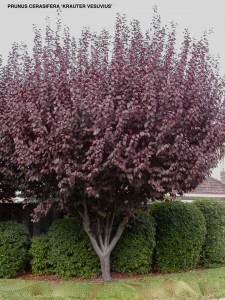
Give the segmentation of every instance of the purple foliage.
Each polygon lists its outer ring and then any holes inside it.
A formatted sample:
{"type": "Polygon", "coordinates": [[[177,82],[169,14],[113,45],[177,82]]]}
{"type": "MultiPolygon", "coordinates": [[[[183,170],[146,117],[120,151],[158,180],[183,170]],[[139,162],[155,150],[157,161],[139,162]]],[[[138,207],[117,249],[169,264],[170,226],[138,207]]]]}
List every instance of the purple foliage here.
{"type": "Polygon", "coordinates": [[[112,41],[105,30],[98,36],[85,29],[77,45],[66,28],[60,42],[60,21],[56,33],[47,25],[44,45],[39,30],[35,29],[33,57],[29,57],[25,47],[21,50],[15,43],[9,56],[8,64],[2,68],[1,85],[1,127],[0,131],[1,147],[1,156],[17,167],[18,171],[23,178],[22,182],[24,189],[29,189],[43,198],[49,198],[52,194],[69,195],[71,191],[78,190],[90,196],[106,199],[121,197],[121,201],[134,196],[138,201],[174,190],[181,192],[191,190],[209,173],[209,169],[215,166],[218,158],[218,149],[221,145],[220,105],[223,98],[222,87],[223,83],[220,79],[209,55],[206,35],[199,42],[193,42],[186,31],[182,48],[177,56],[175,49],[176,34],[174,26],[169,30],[161,25],[159,19],[155,15],[152,31],[144,35],[140,32],[139,22],[134,20],[129,28],[122,17],[117,17],[115,37],[113,43],[112,58],[109,58],[109,46],[112,41]],[[39,187],[44,193],[40,194],[39,187]]]}

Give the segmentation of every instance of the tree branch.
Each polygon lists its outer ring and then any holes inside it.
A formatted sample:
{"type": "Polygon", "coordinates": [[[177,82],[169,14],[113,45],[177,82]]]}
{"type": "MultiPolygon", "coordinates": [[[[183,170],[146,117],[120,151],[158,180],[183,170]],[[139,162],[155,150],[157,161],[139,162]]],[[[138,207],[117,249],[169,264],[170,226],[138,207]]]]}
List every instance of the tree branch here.
{"type": "Polygon", "coordinates": [[[102,249],[103,252],[105,247],[106,246],[104,246],[102,237],[101,232],[99,218],[97,220],[98,225],[97,223],[98,231],[98,237],[101,249],[102,249]]]}
{"type": "Polygon", "coordinates": [[[114,212],[111,219],[109,224],[108,235],[108,245],[110,243],[110,239],[113,226],[115,216],[115,212],[114,212]]]}
{"type": "Polygon", "coordinates": [[[109,230],[108,232],[109,228],[109,215],[108,213],[107,217],[105,229],[104,244],[106,248],[109,242],[108,241],[108,236],[109,230]]]}
{"type": "Polygon", "coordinates": [[[116,233],[114,237],[110,243],[109,248],[108,246],[107,252],[111,253],[111,252],[120,238],[123,232],[125,227],[129,220],[129,218],[130,217],[126,216],[119,225],[119,226],[116,233]]]}
{"type": "Polygon", "coordinates": [[[95,250],[97,255],[98,255],[100,259],[103,253],[103,252],[100,248],[95,237],[94,236],[91,231],[90,224],[90,220],[87,207],[86,201],[84,198],[83,203],[84,210],[83,215],[80,211],[79,213],[81,217],[83,222],[83,226],[85,231],[88,235],[93,246],[95,250]]]}
{"type": "Polygon", "coordinates": [[[82,220],[82,222],[84,218],[84,214],[79,210],[78,209],[78,213],[82,220]]]}

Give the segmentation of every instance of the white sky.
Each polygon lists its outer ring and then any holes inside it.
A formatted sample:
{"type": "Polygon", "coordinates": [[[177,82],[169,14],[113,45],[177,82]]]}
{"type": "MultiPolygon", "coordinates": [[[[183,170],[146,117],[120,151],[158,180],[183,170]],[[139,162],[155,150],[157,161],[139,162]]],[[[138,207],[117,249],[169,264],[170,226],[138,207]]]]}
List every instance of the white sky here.
{"type": "MultiPolygon", "coordinates": [[[[154,3],[158,6],[158,10],[163,24],[168,24],[172,21],[178,24],[177,32],[179,40],[185,28],[188,28],[192,37],[199,38],[204,31],[213,28],[213,32],[209,37],[211,54],[215,55],[220,55],[220,71],[221,75],[225,75],[225,0],[137,0],[95,0],[91,1],[85,0],[80,1],[72,0],[0,0],[0,53],[6,58],[13,42],[25,42],[31,49],[33,36],[32,24],[36,24],[40,28],[45,28],[45,19],[48,15],[54,25],[57,15],[57,10],[49,8],[8,8],[8,4],[92,4],[112,4],[112,8],[99,9],[93,8],[72,8],[62,9],[61,19],[64,24],[70,27],[71,32],[75,37],[79,37],[81,31],[84,26],[89,26],[92,31],[100,31],[104,28],[113,33],[115,21],[116,13],[126,14],[128,20],[137,19],[141,22],[141,26],[144,31],[148,28],[152,19],[154,3]]],[[[219,170],[213,173],[218,178],[219,170]]]]}
{"type": "Polygon", "coordinates": [[[85,0],[81,1],[71,0],[9,0],[0,0],[0,53],[6,57],[10,49],[11,45],[14,41],[18,42],[22,41],[31,46],[33,37],[32,24],[37,24],[38,27],[44,28],[45,24],[45,17],[48,16],[54,21],[57,15],[56,9],[47,8],[8,8],[8,4],[86,4],[90,3],[103,4],[112,3],[112,8],[99,9],[89,8],[72,8],[62,9],[62,20],[64,24],[69,26],[74,36],[79,36],[83,26],[90,26],[92,31],[100,31],[103,27],[113,33],[115,18],[117,12],[126,14],[128,21],[134,18],[138,19],[141,23],[143,30],[149,28],[153,13],[153,4],[157,5],[163,23],[168,24],[173,20],[178,24],[178,38],[182,36],[184,29],[188,28],[193,37],[199,38],[204,30],[213,28],[214,33],[209,36],[210,48],[213,55],[220,54],[220,70],[222,75],[225,74],[225,36],[224,32],[225,28],[225,0],[143,0],[97,0],[91,1],[85,0]]]}

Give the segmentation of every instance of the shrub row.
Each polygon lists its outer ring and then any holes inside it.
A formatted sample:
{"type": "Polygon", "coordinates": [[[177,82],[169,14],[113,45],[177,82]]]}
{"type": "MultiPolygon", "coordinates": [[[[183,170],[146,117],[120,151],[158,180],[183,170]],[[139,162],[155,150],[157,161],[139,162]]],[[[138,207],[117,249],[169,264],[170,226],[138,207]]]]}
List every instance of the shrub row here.
{"type": "Polygon", "coordinates": [[[100,270],[98,258],[94,252],[94,251],[88,237],[79,224],[74,218],[56,220],[50,229],[48,233],[49,243],[49,260],[52,267],[52,272],[57,275],[63,278],[68,278],[73,276],[86,277],[86,278],[93,277],[99,274],[100,270]]]}
{"type": "Polygon", "coordinates": [[[118,242],[115,248],[112,253],[111,262],[112,270],[119,273],[134,274],[145,274],[150,272],[152,268],[152,258],[153,250],[155,246],[155,222],[153,218],[147,214],[141,213],[136,213],[134,220],[131,222],[130,227],[127,228],[122,237],[118,242]]]}
{"type": "MultiPolygon", "coordinates": [[[[97,276],[101,273],[99,260],[93,249],[89,239],[75,218],[56,220],[49,231],[47,236],[44,235],[33,238],[30,250],[32,273],[35,275],[54,274],[66,279],[75,276],[88,278],[97,276]]],[[[152,254],[155,243],[155,227],[153,217],[138,213],[126,232],[115,248],[112,255],[112,269],[117,272],[132,274],[142,274],[149,273],[151,269],[152,258],[152,254]]]]}
{"type": "MultiPolygon", "coordinates": [[[[185,271],[198,266],[210,267],[219,266],[225,263],[225,203],[216,201],[199,201],[193,204],[187,204],[179,202],[157,203],[150,205],[149,211],[144,213],[136,213],[134,218],[113,251],[111,258],[112,271],[129,274],[145,274],[151,271],[170,272],[176,272],[185,271]]],[[[100,274],[100,264],[89,240],[79,223],[75,218],[56,220],[49,230],[47,235],[42,235],[32,238],[30,246],[29,234],[23,225],[12,221],[0,222],[0,277],[7,278],[14,277],[26,269],[29,261],[33,275],[55,274],[63,278],[69,278],[73,276],[86,277],[94,277],[100,274]]]]}
{"type": "Polygon", "coordinates": [[[204,216],[206,223],[206,237],[205,242],[203,245],[199,263],[200,266],[209,267],[216,267],[221,265],[225,263],[225,206],[224,202],[212,201],[207,200],[207,201],[202,200],[196,202],[196,205],[200,210],[204,216]]]}
{"type": "Polygon", "coordinates": [[[6,221],[4,222],[0,222],[0,278],[8,278],[17,276],[19,273],[25,269],[28,262],[28,251],[30,240],[29,234],[25,226],[12,221],[6,221]]]}
{"type": "Polygon", "coordinates": [[[205,238],[206,231],[205,220],[200,210],[194,204],[186,204],[179,202],[166,203],[153,205],[151,213],[154,217],[156,222],[156,236],[155,259],[155,269],[164,272],[174,272],[185,271],[190,269],[196,267],[205,238]]]}

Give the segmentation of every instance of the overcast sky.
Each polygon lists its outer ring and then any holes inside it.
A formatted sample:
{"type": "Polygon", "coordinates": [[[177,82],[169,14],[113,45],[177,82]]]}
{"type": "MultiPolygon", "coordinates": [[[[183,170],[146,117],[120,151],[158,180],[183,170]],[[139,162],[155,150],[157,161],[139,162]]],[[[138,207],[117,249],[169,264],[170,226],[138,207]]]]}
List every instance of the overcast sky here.
{"type": "MultiPolygon", "coordinates": [[[[84,26],[89,26],[92,31],[100,31],[104,28],[113,34],[116,15],[116,13],[126,14],[128,20],[137,19],[141,22],[141,26],[144,31],[149,28],[153,13],[153,7],[156,3],[163,24],[168,24],[173,20],[177,25],[178,40],[180,40],[185,28],[188,28],[192,37],[198,38],[202,35],[203,31],[213,29],[213,33],[209,35],[210,51],[215,56],[220,55],[219,63],[221,76],[225,74],[225,0],[142,0],[96,0],[90,1],[84,0],[80,2],[73,0],[0,0],[0,53],[6,58],[13,42],[25,42],[31,49],[33,36],[32,24],[36,24],[39,27],[44,29],[45,25],[45,19],[48,15],[54,24],[57,17],[57,9],[51,8],[30,8],[29,5],[52,4],[85,4],[87,8],[61,8],[62,11],[61,16],[63,24],[69,26],[73,36],[79,37],[81,31],[84,26]],[[86,4],[112,4],[111,8],[88,8],[86,4]],[[28,8],[9,8],[8,5],[27,4],[28,8]]],[[[219,171],[213,172],[218,179],[219,171]]]]}
{"type": "Polygon", "coordinates": [[[90,26],[92,31],[100,31],[103,27],[113,33],[116,13],[125,13],[129,21],[135,18],[140,21],[143,30],[148,29],[152,18],[154,4],[157,5],[163,23],[168,24],[172,21],[178,23],[178,38],[180,38],[185,28],[188,28],[193,37],[199,38],[204,30],[208,30],[213,28],[214,32],[209,36],[210,48],[213,55],[220,54],[220,70],[221,74],[225,74],[225,36],[224,32],[225,28],[225,0],[137,0],[99,0],[89,1],[85,0],[81,1],[69,0],[21,0],[0,0],[0,53],[6,57],[10,49],[11,45],[14,41],[18,42],[23,41],[31,47],[33,35],[32,28],[32,24],[36,24],[39,27],[44,28],[45,24],[45,18],[49,15],[53,24],[57,16],[57,9],[48,8],[8,8],[8,5],[17,4],[33,4],[86,4],[86,8],[66,8],[62,9],[62,20],[64,24],[69,26],[74,36],[79,36],[83,26],[90,26]],[[98,4],[112,4],[112,8],[87,8],[89,3],[98,4]]]}

